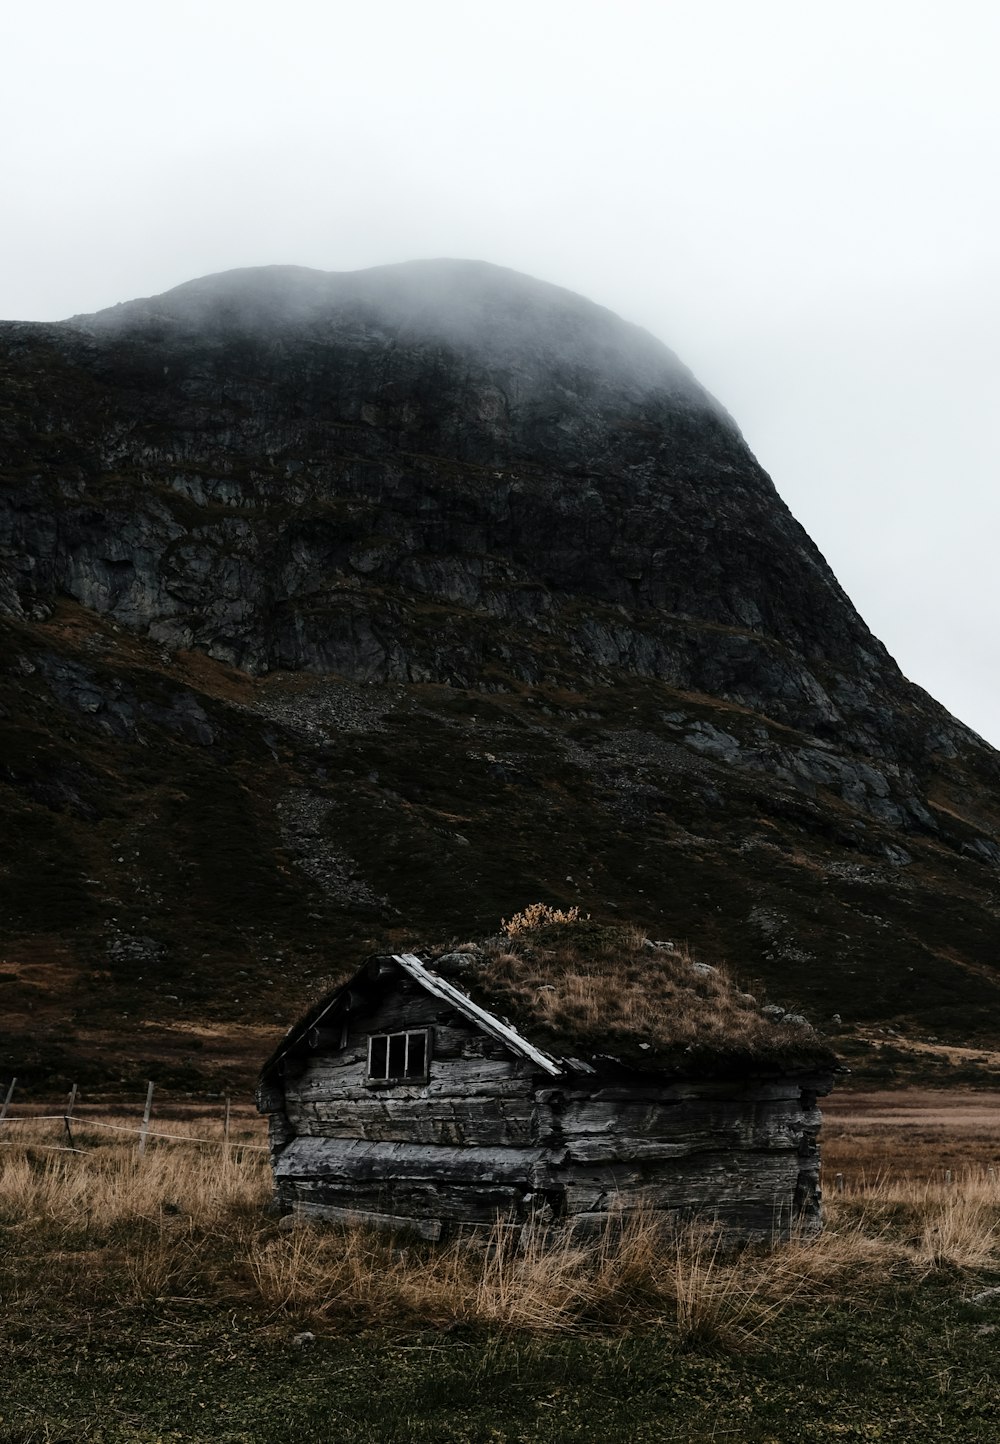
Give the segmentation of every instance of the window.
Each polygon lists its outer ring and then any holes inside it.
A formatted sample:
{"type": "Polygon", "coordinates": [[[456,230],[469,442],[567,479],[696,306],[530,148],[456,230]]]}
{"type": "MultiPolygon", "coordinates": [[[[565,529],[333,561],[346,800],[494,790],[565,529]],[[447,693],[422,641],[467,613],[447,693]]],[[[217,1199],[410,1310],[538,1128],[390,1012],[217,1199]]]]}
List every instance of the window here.
{"type": "Polygon", "coordinates": [[[369,1036],[368,1079],[374,1082],[393,1082],[411,1079],[426,1079],[429,1071],[430,1037],[428,1028],[423,1030],[369,1036]]]}

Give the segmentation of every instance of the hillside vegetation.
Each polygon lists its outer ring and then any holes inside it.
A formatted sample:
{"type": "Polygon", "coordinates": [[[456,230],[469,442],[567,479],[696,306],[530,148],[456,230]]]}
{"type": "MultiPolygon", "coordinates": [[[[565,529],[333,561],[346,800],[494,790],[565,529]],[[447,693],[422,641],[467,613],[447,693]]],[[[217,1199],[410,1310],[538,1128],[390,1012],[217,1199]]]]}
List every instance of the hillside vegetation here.
{"type": "Polygon", "coordinates": [[[5,933],[0,951],[4,1049],[28,1086],[157,1081],[190,1088],[248,1087],[282,1030],[321,992],[375,951],[485,935],[537,897],[605,919],[632,918],[650,937],[674,940],[764,1000],[804,1011],[864,1075],[961,1081],[1000,1074],[997,977],[992,968],[993,874],[980,863],[957,864],[937,843],[909,841],[914,860],[905,870],[877,863],[845,844],[837,811],[807,810],[764,778],[751,784],[702,759],[693,773],[677,750],[655,761],[663,704],[679,701],[664,685],[632,680],[601,701],[538,688],[492,697],[444,687],[369,687],[283,675],[256,680],[191,653],[171,658],[79,607],[61,606],[47,623],[3,628],[0,665],[6,668],[0,855],[5,933]],[[716,782],[727,787],[724,809],[703,805],[716,782]]]}

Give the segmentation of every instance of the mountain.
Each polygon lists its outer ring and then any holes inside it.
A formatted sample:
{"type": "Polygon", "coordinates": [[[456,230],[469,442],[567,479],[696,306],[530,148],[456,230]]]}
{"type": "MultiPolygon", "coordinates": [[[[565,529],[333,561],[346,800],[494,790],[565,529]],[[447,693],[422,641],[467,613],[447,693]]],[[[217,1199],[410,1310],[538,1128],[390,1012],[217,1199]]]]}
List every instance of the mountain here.
{"type": "Polygon", "coordinates": [[[655,338],[572,293],[485,263],[433,260],[339,275],[281,266],[229,272],[62,324],[0,324],[0,750],[3,1055],[32,1079],[245,1079],[280,1024],[376,945],[482,934],[536,899],[638,923],[730,967],[750,990],[805,1009],[866,1071],[987,1069],[1000,1042],[1000,977],[996,957],[1000,848],[1000,756],[908,680],[870,632],[722,408],[655,338]]]}

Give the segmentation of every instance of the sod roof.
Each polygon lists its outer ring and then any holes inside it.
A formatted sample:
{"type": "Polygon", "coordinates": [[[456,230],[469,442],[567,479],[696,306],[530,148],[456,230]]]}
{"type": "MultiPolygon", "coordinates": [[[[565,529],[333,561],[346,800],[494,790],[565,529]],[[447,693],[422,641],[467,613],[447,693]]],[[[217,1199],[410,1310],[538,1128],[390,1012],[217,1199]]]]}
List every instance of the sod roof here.
{"type": "MultiPolygon", "coordinates": [[[[683,948],[652,942],[631,926],[610,927],[577,919],[521,929],[479,942],[420,950],[423,963],[481,1007],[512,1025],[528,1042],[559,1060],[578,1060],[602,1071],[619,1068],[679,1076],[689,1075],[829,1071],[839,1064],[830,1047],[800,1015],[764,1012],[756,999],[739,988],[725,970],[695,960],[683,948]]],[[[318,1000],[290,1032],[263,1071],[266,1077],[277,1059],[292,1048],[320,1018],[335,1014],[339,1003],[358,978],[318,1000]]]]}

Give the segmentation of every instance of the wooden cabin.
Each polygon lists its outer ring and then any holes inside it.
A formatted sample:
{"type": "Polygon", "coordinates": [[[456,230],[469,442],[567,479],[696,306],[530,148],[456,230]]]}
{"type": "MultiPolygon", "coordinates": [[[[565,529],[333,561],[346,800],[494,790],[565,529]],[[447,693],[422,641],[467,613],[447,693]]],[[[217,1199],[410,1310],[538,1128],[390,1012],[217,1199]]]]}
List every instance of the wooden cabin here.
{"type": "Polygon", "coordinates": [[[680,1217],[704,1214],[734,1236],[768,1239],[820,1224],[817,1098],[829,1091],[835,1060],[814,1036],[790,1054],[784,1037],[774,1056],[716,1058],[714,1068],[688,1046],[686,1065],[641,1037],[613,1050],[568,1055],[551,1047],[552,1027],[516,1026],[480,1001],[490,969],[468,953],[450,953],[431,963],[409,953],[374,957],[347,983],[319,1002],[295,1025],[262,1071],[257,1107],[268,1116],[276,1202],[282,1212],[405,1229],[434,1240],[465,1226],[536,1217],[594,1227],[642,1206],[680,1217]]]}

